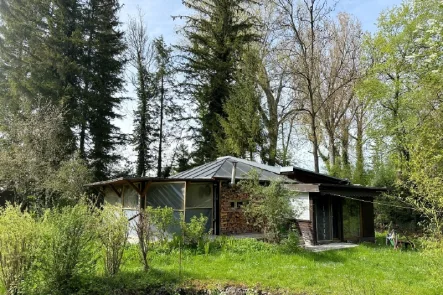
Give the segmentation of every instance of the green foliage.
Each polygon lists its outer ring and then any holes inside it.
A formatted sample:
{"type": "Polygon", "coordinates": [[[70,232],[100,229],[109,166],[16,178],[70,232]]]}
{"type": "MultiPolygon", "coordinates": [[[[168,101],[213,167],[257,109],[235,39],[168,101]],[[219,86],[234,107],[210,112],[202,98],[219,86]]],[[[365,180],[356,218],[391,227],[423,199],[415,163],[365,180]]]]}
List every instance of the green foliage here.
{"type": "Polygon", "coordinates": [[[261,253],[259,252],[268,253],[276,253],[277,249],[275,246],[252,238],[238,239],[231,237],[223,236],[221,237],[217,237],[214,242],[215,246],[221,250],[222,252],[241,255],[251,253],[261,253]]]}
{"type": "Polygon", "coordinates": [[[184,241],[184,245],[192,247],[197,247],[200,249],[204,248],[205,243],[208,241],[209,235],[206,231],[206,225],[208,221],[207,217],[200,214],[200,217],[195,216],[191,217],[190,221],[186,222],[182,218],[181,226],[181,230],[183,234],[184,241]]]}
{"type": "Polygon", "coordinates": [[[80,203],[74,206],[51,210],[46,212],[41,225],[43,229],[41,243],[36,266],[34,270],[36,278],[40,277],[40,287],[38,291],[42,293],[63,294],[75,292],[81,282],[82,277],[93,274],[95,270],[96,263],[100,253],[97,238],[97,213],[89,206],[85,203],[80,203]]]}
{"type": "Polygon", "coordinates": [[[0,186],[15,192],[15,201],[25,207],[34,201],[37,208],[44,208],[73,201],[84,192],[84,185],[91,180],[91,175],[87,168],[86,163],[76,157],[70,157],[69,152],[71,144],[63,140],[64,128],[64,113],[61,109],[45,103],[36,111],[25,111],[18,115],[11,114],[5,119],[2,131],[3,135],[0,141],[0,186]]]}
{"type": "Polygon", "coordinates": [[[105,272],[110,275],[114,275],[119,272],[125,248],[127,243],[129,231],[129,224],[128,220],[120,206],[113,206],[109,204],[105,204],[100,214],[100,223],[97,230],[104,252],[104,260],[105,272]]]}
{"type": "Polygon", "coordinates": [[[87,167],[87,163],[78,156],[80,155],[75,155],[75,156],[67,160],[61,162],[57,171],[53,174],[48,176],[48,178],[45,182],[45,188],[50,191],[54,192],[56,196],[55,204],[63,206],[68,204],[73,205],[77,203],[80,199],[78,198],[86,192],[85,185],[92,181],[93,177],[91,170],[87,167]]]}
{"type": "Polygon", "coordinates": [[[294,227],[289,230],[286,238],[282,240],[281,246],[281,250],[285,253],[294,253],[300,250],[300,237],[297,229],[294,227]]]}
{"type": "Polygon", "coordinates": [[[6,208],[0,209],[0,282],[5,286],[6,294],[18,294],[22,289],[22,281],[28,279],[27,274],[35,259],[39,243],[39,228],[38,224],[28,212],[21,212],[18,206],[7,205],[6,208]]]}
{"type": "Polygon", "coordinates": [[[439,1],[416,1],[407,1],[396,7],[386,11],[380,16],[378,24],[379,31],[366,41],[366,49],[372,61],[372,66],[360,92],[366,92],[366,97],[370,97],[375,116],[372,125],[372,136],[377,146],[375,153],[382,155],[381,160],[374,161],[374,182],[380,184],[387,183],[396,185],[391,197],[414,207],[415,211],[426,218],[425,226],[435,238],[442,234],[441,222],[442,218],[441,183],[442,172],[440,168],[441,146],[439,142],[441,112],[439,107],[441,91],[441,50],[441,26],[443,6],[439,1]]]}
{"type": "Polygon", "coordinates": [[[49,104],[63,108],[63,125],[57,126],[64,130],[59,136],[63,141],[72,143],[64,152],[68,154],[77,149],[83,159],[87,159],[93,170],[95,177],[100,179],[109,174],[109,166],[116,158],[114,151],[116,144],[120,142],[119,129],[111,122],[120,115],[115,111],[123,98],[119,93],[123,87],[123,72],[124,60],[122,54],[125,48],[117,17],[120,6],[116,0],[92,1],[71,0],[54,2],[47,0],[30,0],[25,3],[14,1],[3,1],[0,7],[1,31],[0,70],[0,84],[2,88],[0,100],[5,110],[5,114],[0,114],[0,121],[7,114],[19,115],[25,112],[39,111],[42,105],[49,104]]]}
{"type": "Polygon", "coordinates": [[[191,154],[188,150],[188,148],[184,143],[180,143],[176,148],[174,152],[175,158],[174,168],[174,172],[178,173],[189,169],[192,168],[192,164],[190,162],[191,158],[191,154]]]}
{"type": "Polygon", "coordinates": [[[245,47],[257,38],[252,30],[255,20],[254,16],[246,12],[246,6],[254,3],[254,1],[246,0],[235,1],[231,0],[212,0],[203,2],[195,0],[186,0],[182,3],[192,11],[190,15],[184,16],[186,23],[181,32],[187,43],[177,48],[182,52],[183,61],[180,67],[185,77],[184,81],[186,93],[195,105],[194,113],[189,114],[201,124],[197,129],[195,160],[198,164],[217,158],[217,137],[223,140],[224,136],[219,127],[219,116],[226,119],[226,114],[223,108],[231,95],[239,60],[245,47]]]}
{"type": "Polygon", "coordinates": [[[152,208],[148,211],[151,217],[151,222],[155,229],[154,235],[159,243],[165,246],[168,241],[169,237],[169,233],[171,229],[177,222],[173,215],[174,211],[172,207],[162,207],[164,208],[158,207],[160,208],[152,208]]]}
{"type": "Polygon", "coordinates": [[[217,144],[219,153],[225,155],[231,155],[254,160],[254,155],[258,152],[263,140],[261,116],[259,112],[261,97],[256,78],[257,66],[257,57],[252,52],[246,52],[241,63],[241,69],[236,75],[236,82],[233,87],[231,95],[223,107],[226,118],[219,115],[219,119],[222,127],[225,134],[225,138],[219,138],[217,144]]]}
{"type": "Polygon", "coordinates": [[[239,184],[242,190],[249,195],[249,202],[243,209],[248,221],[262,230],[267,241],[276,242],[280,242],[286,226],[288,219],[293,218],[294,213],[290,203],[290,197],[293,196],[293,192],[289,191],[284,185],[280,179],[275,179],[271,181],[269,185],[262,185],[259,181],[259,174],[254,170],[250,174],[247,180],[241,181],[239,184]]]}

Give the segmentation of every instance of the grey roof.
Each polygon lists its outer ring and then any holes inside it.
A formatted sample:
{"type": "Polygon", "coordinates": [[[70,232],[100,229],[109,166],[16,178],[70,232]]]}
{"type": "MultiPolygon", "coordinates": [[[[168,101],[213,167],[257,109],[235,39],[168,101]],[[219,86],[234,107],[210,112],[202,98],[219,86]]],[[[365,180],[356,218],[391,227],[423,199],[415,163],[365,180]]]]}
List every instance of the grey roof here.
{"type": "Polygon", "coordinates": [[[177,174],[169,177],[173,179],[225,179],[229,179],[231,178],[233,163],[236,162],[236,179],[243,179],[247,178],[247,174],[250,170],[254,169],[260,173],[259,180],[268,181],[277,178],[279,178],[288,183],[296,183],[296,181],[292,180],[285,176],[279,174],[280,172],[280,167],[269,166],[255,162],[229,156],[219,158],[216,160],[177,174]]]}

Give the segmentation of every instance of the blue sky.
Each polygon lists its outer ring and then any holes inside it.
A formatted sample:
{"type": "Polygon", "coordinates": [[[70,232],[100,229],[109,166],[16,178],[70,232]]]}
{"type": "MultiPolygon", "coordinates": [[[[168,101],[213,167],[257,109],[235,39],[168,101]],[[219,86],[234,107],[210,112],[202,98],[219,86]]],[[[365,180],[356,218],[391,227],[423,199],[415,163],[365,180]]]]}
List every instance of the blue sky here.
{"type": "MultiPolygon", "coordinates": [[[[137,15],[137,7],[140,7],[144,15],[150,37],[158,37],[162,34],[167,44],[176,43],[180,38],[176,32],[180,24],[179,20],[173,20],[171,16],[187,14],[187,10],[183,5],[181,0],[121,0],[123,7],[120,13],[121,20],[124,27],[129,15],[133,16],[137,15]]],[[[380,13],[384,10],[400,4],[402,0],[341,0],[336,7],[336,12],[346,12],[351,14],[358,18],[362,24],[363,30],[373,32],[376,30],[376,22],[380,13]]],[[[134,101],[125,101],[121,111],[125,118],[116,122],[123,132],[128,133],[132,132],[132,123],[133,119],[132,115],[135,105],[134,101]]],[[[127,85],[127,96],[134,98],[134,92],[129,82],[127,85]]],[[[129,156],[134,154],[126,149],[122,152],[129,156]]],[[[303,166],[310,166],[309,164],[299,163],[303,166]]]]}

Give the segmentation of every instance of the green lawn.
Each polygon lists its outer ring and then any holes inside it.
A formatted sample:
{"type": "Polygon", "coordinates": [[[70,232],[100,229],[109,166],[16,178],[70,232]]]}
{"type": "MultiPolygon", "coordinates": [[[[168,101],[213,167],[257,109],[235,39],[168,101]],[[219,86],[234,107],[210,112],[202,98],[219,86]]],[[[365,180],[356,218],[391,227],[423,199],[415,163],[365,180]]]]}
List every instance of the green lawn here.
{"type": "Polygon", "coordinates": [[[441,271],[443,256],[419,251],[397,251],[383,245],[384,242],[380,236],[378,244],[362,244],[355,248],[316,253],[301,251],[286,255],[278,247],[251,240],[231,241],[222,249],[212,249],[208,255],[191,250],[182,251],[182,273],[180,277],[179,251],[151,253],[151,270],[145,274],[138,259],[137,246],[129,246],[122,270],[115,278],[106,278],[98,272],[97,276],[85,278],[83,290],[79,294],[150,294],[146,291],[163,285],[173,289],[179,286],[194,286],[212,289],[212,288],[236,285],[257,288],[264,290],[278,290],[282,293],[299,294],[443,294],[443,283],[441,271]]]}
{"type": "Polygon", "coordinates": [[[136,248],[131,248],[128,252],[123,270],[118,279],[113,280],[116,287],[122,283],[137,289],[146,284],[177,284],[207,286],[212,287],[230,285],[240,285],[265,289],[286,291],[292,293],[323,294],[394,294],[398,292],[405,294],[443,294],[443,282],[440,269],[443,264],[443,257],[414,251],[396,251],[383,245],[381,237],[377,244],[362,244],[355,248],[316,253],[302,251],[292,254],[285,254],[271,246],[256,246],[257,242],[239,242],[239,245],[231,245],[230,249],[213,251],[208,255],[200,254],[190,251],[184,251],[182,262],[182,277],[179,276],[179,253],[155,253],[151,259],[151,272],[144,274],[137,259],[136,248]]]}

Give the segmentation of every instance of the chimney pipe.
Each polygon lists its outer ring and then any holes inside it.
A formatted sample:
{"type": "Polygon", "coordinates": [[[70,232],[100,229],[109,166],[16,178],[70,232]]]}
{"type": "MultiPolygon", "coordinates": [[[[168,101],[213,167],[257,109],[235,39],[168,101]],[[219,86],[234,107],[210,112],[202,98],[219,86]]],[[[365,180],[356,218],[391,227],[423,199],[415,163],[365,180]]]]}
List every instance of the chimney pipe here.
{"type": "Polygon", "coordinates": [[[232,170],[231,181],[231,185],[235,185],[236,168],[237,162],[233,161],[232,164],[232,170]]]}

